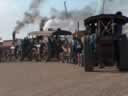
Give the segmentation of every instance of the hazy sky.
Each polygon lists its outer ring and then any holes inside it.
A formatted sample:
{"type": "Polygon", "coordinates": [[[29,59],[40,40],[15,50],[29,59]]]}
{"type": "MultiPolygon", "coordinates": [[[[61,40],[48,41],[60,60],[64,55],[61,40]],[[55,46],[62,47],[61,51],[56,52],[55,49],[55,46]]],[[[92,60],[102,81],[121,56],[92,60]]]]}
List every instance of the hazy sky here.
{"type": "MultiPolygon", "coordinates": [[[[28,10],[32,0],[0,0],[0,13],[1,11],[0,18],[0,36],[4,39],[11,39],[12,35],[12,32],[14,28],[16,25],[16,21],[18,20],[22,20],[23,16],[24,16],[24,12],[28,10]]],[[[44,4],[43,2],[41,5],[40,11],[42,16],[46,16],[50,15],[50,10],[51,8],[55,8],[61,11],[62,10],[64,10],[64,7],[63,2],[66,1],[67,1],[68,10],[82,9],[83,8],[87,5],[90,5],[90,3],[96,0],[44,0],[44,4]]],[[[30,31],[34,31],[38,30],[38,25],[32,26],[34,25],[28,25],[22,30],[20,31],[22,31],[19,35],[18,37],[23,36],[24,36],[30,31]]]]}
{"type": "MultiPolygon", "coordinates": [[[[0,36],[4,39],[11,39],[12,37],[12,32],[14,28],[16,25],[16,21],[18,20],[22,20],[22,19],[24,16],[24,12],[28,10],[32,0],[0,0],[0,13],[1,11],[0,18],[0,36]]],[[[100,8],[102,3],[100,2],[103,0],[44,0],[44,4],[43,2],[41,5],[40,11],[42,16],[49,16],[50,14],[50,10],[51,8],[55,8],[61,11],[62,10],[64,10],[64,7],[63,2],[66,1],[67,1],[68,10],[72,10],[81,9],[85,7],[86,6],[90,6],[97,9],[94,9],[99,11],[99,7],[100,8]]],[[[119,10],[123,10],[126,11],[127,9],[127,0],[114,0],[114,2],[112,2],[106,3],[106,6],[112,6],[106,9],[106,10],[109,14],[110,10],[114,10],[112,9],[113,7],[115,11],[117,7],[118,11],[119,10]],[[118,1],[125,1],[125,3],[122,3],[126,8],[119,7],[119,5],[122,6],[120,2],[118,1]],[[116,7],[114,7],[115,5],[116,7]]],[[[25,34],[31,31],[35,31],[38,30],[38,25],[27,25],[21,32],[18,36],[18,37],[23,36],[27,35],[25,34]]],[[[109,1],[113,1],[111,0],[106,0],[109,1]]]]}

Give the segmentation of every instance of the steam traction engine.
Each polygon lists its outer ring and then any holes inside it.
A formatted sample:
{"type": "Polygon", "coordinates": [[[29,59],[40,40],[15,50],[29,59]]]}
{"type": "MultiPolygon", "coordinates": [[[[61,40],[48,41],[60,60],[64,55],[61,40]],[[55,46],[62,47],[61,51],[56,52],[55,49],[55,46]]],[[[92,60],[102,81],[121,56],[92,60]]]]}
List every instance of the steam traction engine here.
{"type": "Polygon", "coordinates": [[[85,45],[84,51],[85,55],[85,66],[84,64],[85,71],[93,71],[94,67],[98,65],[99,65],[100,68],[104,68],[106,66],[117,66],[117,68],[121,71],[127,71],[128,69],[128,59],[127,61],[128,55],[128,41],[126,35],[122,33],[122,28],[127,22],[128,24],[128,18],[124,16],[123,17],[121,12],[117,12],[116,14],[104,14],[96,16],[93,16],[85,20],[84,23],[88,34],[86,37],[85,42],[84,46],[85,45]]]}

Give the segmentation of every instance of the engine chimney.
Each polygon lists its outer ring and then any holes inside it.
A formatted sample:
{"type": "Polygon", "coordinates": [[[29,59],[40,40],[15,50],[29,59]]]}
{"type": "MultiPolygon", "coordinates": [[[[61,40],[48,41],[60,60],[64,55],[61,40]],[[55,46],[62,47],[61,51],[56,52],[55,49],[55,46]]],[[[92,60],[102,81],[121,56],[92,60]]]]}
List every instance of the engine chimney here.
{"type": "Polygon", "coordinates": [[[15,44],[16,40],[16,31],[13,31],[12,36],[13,44],[15,44]]]}
{"type": "Polygon", "coordinates": [[[40,27],[40,31],[45,31],[43,29],[45,24],[47,20],[48,19],[44,18],[41,20],[40,27]]]}

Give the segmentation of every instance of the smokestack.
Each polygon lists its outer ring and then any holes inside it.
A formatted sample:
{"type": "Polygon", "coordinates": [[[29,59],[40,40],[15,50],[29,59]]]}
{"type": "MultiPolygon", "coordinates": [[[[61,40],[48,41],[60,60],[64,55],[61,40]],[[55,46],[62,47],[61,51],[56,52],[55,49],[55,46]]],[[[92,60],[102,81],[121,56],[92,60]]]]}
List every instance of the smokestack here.
{"type": "Polygon", "coordinates": [[[47,20],[48,22],[48,17],[47,19],[46,17],[42,19],[40,25],[40,31],[44,31],[44,26],[46,22],[47,20]]]}
{"type": "Polygon", "coordinates": [[[77,30],[79,33],[79,28],[80,26],[79,22],[77,22],[77,30]]]}
{"type": "Polygon", "coordinates": [[[43,31],[44,22],[45,21],[41,20],[40,27],[40,31],[43,31]]]}
{"type": "Polygon", "coordinates": [[[14,44],[16,40],[16,35],[15,37],[16,33],[16,32],[15,30],[12,34],[12,39],[14,44]]]}

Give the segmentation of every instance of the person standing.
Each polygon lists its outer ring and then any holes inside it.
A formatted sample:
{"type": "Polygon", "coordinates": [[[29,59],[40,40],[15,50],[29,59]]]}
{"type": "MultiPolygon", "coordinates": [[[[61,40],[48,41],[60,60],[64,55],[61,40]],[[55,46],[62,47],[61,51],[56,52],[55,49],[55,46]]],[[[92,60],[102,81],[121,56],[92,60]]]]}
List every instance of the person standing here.
{"type": "Polygon", "coordinates": [[[76,63],[80,65],[80,54],[81,56],[83,46],[81,40],[80,39],[76,37],[75,39],[74,37],[74,47],[73,45],[74,49],[73,47],[74,51],[75,55],[74,53],[76,59],[76,63]]]}

